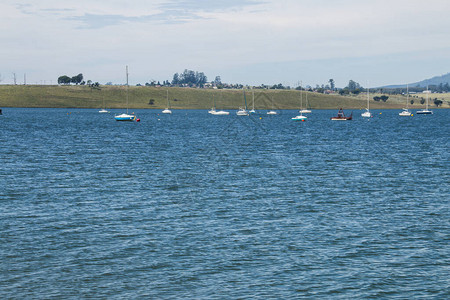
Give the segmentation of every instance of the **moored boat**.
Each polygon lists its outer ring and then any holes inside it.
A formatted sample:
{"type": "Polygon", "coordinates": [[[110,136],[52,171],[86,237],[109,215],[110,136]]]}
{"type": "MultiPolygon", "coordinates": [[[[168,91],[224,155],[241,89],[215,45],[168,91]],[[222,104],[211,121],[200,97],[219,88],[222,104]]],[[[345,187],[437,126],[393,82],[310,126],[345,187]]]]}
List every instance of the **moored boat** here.
{"type": "Polygon", "coordinates": [[[117,115],[115,116],[115,120],[118,121],[135,121],[136,119],[136,115],[123,113],[124,114],[117,115]]]}
{"type": "Polygon", "coordinates": [[[114,117],[116,121],[140,121],[140,119],[137,119],[135,115],[133,114],[128,114],[128,66],[126,66],[126,104],[127,112],[119,115],[117,115],[114,117]]]}
{"type": "Polygon", "coordinates": [[[345,116],[344,112],[342,108],[340,108],[336,117],[332,117],[329,119],[333,120],[344,121],[352,120],[352,112],[349,117],[345,116]]]}
{"type": "Polygon", "coordinates": [[[296,121],[306,121],[307,117],[302,115],[302,114],[299,115],[292,118],[291,119],[291,120],[296,121]]]}

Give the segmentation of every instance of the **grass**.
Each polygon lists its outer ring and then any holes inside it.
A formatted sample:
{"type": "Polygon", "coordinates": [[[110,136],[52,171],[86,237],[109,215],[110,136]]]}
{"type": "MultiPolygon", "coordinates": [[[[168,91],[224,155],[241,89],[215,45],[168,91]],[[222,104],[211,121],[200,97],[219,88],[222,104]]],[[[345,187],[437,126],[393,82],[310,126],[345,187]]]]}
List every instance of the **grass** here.
{"type": "MultiPolygon", "coordinates": [[[[100,90],[91,88],[87,86],[13,85],[0,85],[0,107],[43,107],[66,108],[102,108],[104,103],[106,108],[126,108],[126,86],[101,86],[100,90]]],[[[130,109],[148,108],[161,109],[167,106],[166,94],[168,89],[172,109],[207,109],[212,107],[214,97],[217,109],[236,109],[244,104],[243,90],[222,90],[170,87],[172,88],[144,87],[130,86],[128,94],[130,109]],[[153,105],[148,104],[153,99],[153,105]]],[[[272,109],[272,105],[276,109],[300,109],[300,92],[293,90],[254,90],[255,109],[259,110],[272,109]]],[[[317,93],[303,92],[303,104],[305,108],[307,96],[309,105],[313,109],[336,109],[340,107],[347,109],[362,109],[366,107],[366,95],[362,94],[357,96],[326,95],[317,93]]],[[[406,102],[405,96],[399,95],[392,95],[386,103],[373,101],[374,94],[370,94],[370,104],[372,109],[400,108],[404,107],[406,102]]],[[[429,99],[433,99],[439,95],[438,99],[445,100],[442,107],[449,108],[450,94],[432,94],[429,99]]],[[[246,90],[247,107],[252,108],[252,91],[246,90]]],[[[410,97],[416,101],[412,108],[421,108],[420,99],[410,97]]],[[[431,100],[429,105],[434,106],[431,100]]],[[[413,96],[423,97],[417,94],[413,96]]]]}

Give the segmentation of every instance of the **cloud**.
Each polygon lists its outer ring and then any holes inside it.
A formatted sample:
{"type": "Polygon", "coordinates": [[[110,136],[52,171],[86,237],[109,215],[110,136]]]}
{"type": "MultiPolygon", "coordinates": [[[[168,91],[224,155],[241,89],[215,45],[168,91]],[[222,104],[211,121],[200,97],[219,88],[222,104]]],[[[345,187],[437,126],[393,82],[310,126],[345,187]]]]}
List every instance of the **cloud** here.
{"type": "Polygon", "coordinates": [[[323,70],[319,65],[325,65],[334,60],[346,61],[334,70],[347,76],[345,65],[353,61],[366,69],[370,68],[371,57],[375,57],[372,69],[383,68],[383,63],[395,65],[395,60],[387,62],[381,58],[391,56],[399,57],[414,50],[422,56],[428,55],[442,64],[438,73],[445,73],[448,64],[436,54],[439,49],[450,49],[449,31],[450,19],[446,17],[450,7],[449,0],[430,0],[426,2],[415,0],[374,0],[368,1],[346,0],[255,0],[208,1],[204,0],[111,0],[64,2],[53,0],[18,0],[19,4],[9,0],[0,3],[0,26],[6,30],[0,31],[1,44],[0,55],[9,58],[4,64],[5,72],[30,68],[70,73],[93,72],[91,78],[101,82],[116,81],[110,73],[126,63],[134,73],[134,79],[143,82],[150,78],[164,80],[186,68],[202,71],[211,77],[228,73],[230,81],[251,81],[256,77],[261,84],[274,78],[271,74],[276,73],[280,79],[273,83],[297,80],[296,69],[307,67],[309,77],[318,78],[323,70]]]}
{"type": "MultiPolygon", "coordinates": [[[[223,12],[231,10],[239,10],[247,7],[265,3],[260,1],[241,0],[223,1],[191,0],[183,0],[177,1],[173,0],[171,1],[163,2],[155,6],[156,13],[139,15],[113,14],[83,13],[85,14],[68,17],[66,19],[71,21],[75,21],[81,24],[83,28],[97,29],[105,27],[118,25],[129,22],[145,23],[148,22],[155,22],[167,24],[179,24],[207,18],[203,13],[218,12],[223,12]]],[[[58,9],[45,9],[48,11],[62,12],[64,10],[58,9]]]]}

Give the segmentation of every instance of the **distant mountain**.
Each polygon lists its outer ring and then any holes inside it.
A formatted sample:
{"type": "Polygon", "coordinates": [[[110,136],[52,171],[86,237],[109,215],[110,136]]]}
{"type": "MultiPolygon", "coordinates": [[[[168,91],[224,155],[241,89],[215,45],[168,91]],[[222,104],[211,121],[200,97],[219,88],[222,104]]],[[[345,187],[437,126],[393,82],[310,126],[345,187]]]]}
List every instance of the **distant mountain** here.
{"type": "MultiPolygon", "coordinates": [[[[419,82],[412,83],[408,83],[410,87],[415,87],[419,86],[425,88],[432,85],[446,84],[446,83],[450,84],[450,73],[448,73],[440,76],[436,76],[432,78],[423,80],[419,82]]],[[[391,85],[387,86],[383,86],[382,88],[403,88],[407,86],[405,85],[391,85]]]]}

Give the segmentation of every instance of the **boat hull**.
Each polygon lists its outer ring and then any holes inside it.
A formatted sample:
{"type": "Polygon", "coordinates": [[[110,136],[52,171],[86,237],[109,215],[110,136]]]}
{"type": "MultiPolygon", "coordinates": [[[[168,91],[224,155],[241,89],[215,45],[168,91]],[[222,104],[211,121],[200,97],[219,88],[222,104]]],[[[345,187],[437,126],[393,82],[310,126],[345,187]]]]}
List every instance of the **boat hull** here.
{"type": "Polygon", "coordinates": [[[136,120],[136,116],[135,115],[131,115],[123,114],[121,115],[115,116],[115,120],[118,121],[134,121],[136,120]]]}
{"type": "Polygon", "coordinates": [[[348,121],[352,120],[352,117],[353,113],[350,114],[350,116],[346,117],[342,108],[340,108],[338,112],[338,115],[334,117],[329,118],[334,121],[348,121]]]}
{"type": "Polygon", "coordinates": [[[410,112],[411,111],[405,110],[401,112],[400,111],[399,116],[410,116],[413,114],[410,112]]]}
{"type": "Polygon", "coordinates": [[[292,118],[291,119],[291,120],[296,121],[306,121],[307,117],[305,116],[297,116],[292,118]]]}
{"type": "Polygon", "coordinates": [[[365,111],[367,112],[362,113],[361,116],[364,117],[371,118],[372,116],[371,112],[368,110],[365,111]]]}
{"type": "Polygon", "coordinates": [[[235,113],[239,116],[248,116],[249,114],[247,110],[244,110],[242,109],[238,111],[235,113]]]}
{"type": "Polygon", "coordinates": [[[215,111],[210,114],[214,115],[229,115],[229,112],[225,111],[215,111]]]}
{"type": "Polygon", "coordinates": [[[340,118],[336,117],[332,117],[331,120],[336,121],[349,121],[353,119],[350,117],[340,118]]]}
{"type": "Polygon", "coordinates": [[[433,114],[433,112],[428,110],[424,110],[420,111],[417,111],[416,114],[420,114],[429,115],[433,114]]]}

